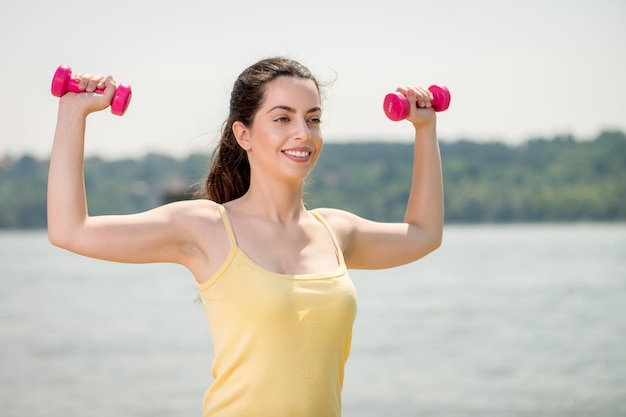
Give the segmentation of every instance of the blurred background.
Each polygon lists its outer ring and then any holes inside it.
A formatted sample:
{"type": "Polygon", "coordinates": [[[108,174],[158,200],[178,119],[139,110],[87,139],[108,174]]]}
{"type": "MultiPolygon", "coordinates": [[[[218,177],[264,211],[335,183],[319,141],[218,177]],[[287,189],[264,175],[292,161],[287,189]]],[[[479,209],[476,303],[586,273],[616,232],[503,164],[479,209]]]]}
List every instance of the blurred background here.
{"type": "Polygon", "coordinates": [[[328,142],[352,140],[411,141],[411,130],[407,123],[390,123],[381,111],[384,95],[400,85],[448,84],[452,94],[452,107],[439,117],[439,135],[446,139],[499,140],[517,144],[531,137],[570,134],[581,139],[594,137],[603,130],[626,130],[626,83],[622,80],[626,69],[625,27],[626,5],[620,0],[579,1],[551,0],[507,1],[485,0],[475,1],[447,0],[436,2],[412,1],[350,3],[322,0],[307,5],[273,0],[261,3],[249,1],[208,2],[197,0],[155,3],[148,0],[92,2],[27,0],[0,4],[0,55],[3,60],[3,93],[0,102],[0,152],[15,155],[27,152],[46,157],[54,128],[57,99],[49,94],[51,78],[58,65],[68,65],[75,71],[113,74],[118,81],[133,85],[134,96],[127,115],[113,119],[107,111],[91,117],[86,152],[103,156],[138,155],[157,151],[179,156],[211,145],[227,113],[228,99],[233,82],[245,67],[267,56],[282,55],[294,58],[309,66],[322,82],[327,82],[324,118],[325,137],[328,142]]]}
{"type": "Polygon", "coordinates": [[[4,83],[0,97],[0,406],[3,416],[199,415],[202,395],[210,383],[211,343],[193,279],[184,269],[170,265],[120,265],[82,258],[50,246],[45,231],[47,167],[59,100],[50,94],[50,80],[58,65],[68,65],[76,71],[110,73],[133,88],[133,101],[123,118],[105,111],[90,116],[86,144],[86,182],[91,214],[129,213],[189,197],[204,175],[223,122],[233,81],[245,67],[269,55],[293,57],[309,67],[324,84],[324,152],[309,183],[306,205],[342,207],[377,220],[401,220],[409,187],[412,130],[409,124],[391,122],[382,114],[382,97],[400,85],[447,84],[452,94],[451,107],[437,116],[445,183],[446,227],[443,247],[416,264],[384,271],[352,271],[359,296],[359,311],[344,389],[344,416],[626,416],[626,82],[626,3],[620,0],[578,1],[415,1],[343,3],[323,0],[314,3],[188,0],[172,3],[114,0],[104,3],[25,1],[0,3],[0,53],[4,83]]]}

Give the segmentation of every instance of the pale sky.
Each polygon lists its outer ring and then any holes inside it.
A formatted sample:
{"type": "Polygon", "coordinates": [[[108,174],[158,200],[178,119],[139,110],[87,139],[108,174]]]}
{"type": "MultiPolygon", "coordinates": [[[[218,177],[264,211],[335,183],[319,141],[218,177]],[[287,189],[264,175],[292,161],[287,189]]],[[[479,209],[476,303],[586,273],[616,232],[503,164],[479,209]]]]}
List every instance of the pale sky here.
{"type": "Polygon", "coordinates": [[[310,68],[322,82],[335,81],[325,89],[323,124],[326,143],[350,140],[411,141],[413,132],[408,122],[390,122],[382,111],[383,96],[400,85],[447,84],[453,96],[449,111],[437,114],[439,138],[450,141],[465,138],[478,141],[497,140],[515,144],[533,137],[571,134],[580,139],[592,138],[605,129],[626,130],[626,0],[498,0],[292,1],[241,1],[181,0],[176,2],[117,0],[99,2],[4,0],[0,5],[0,51],[2,84],[0,99],[0,156],[28,153],[41,157],[48,157],[55,125],[58,99],[50,94],[51,77],[58,65],[67,65],[80,72],[112,73],[119,82],[131,84],[134,97],[125,117],[112,116],[108,110],[89,117],[86,152],[107,157],[135,156],[154,151],[179,156],[198,150],[207,151],[215,142],[227,113],[230,90],[236,77],[247,66],[267,56],[281,55],[295,58],[310,68]]]}

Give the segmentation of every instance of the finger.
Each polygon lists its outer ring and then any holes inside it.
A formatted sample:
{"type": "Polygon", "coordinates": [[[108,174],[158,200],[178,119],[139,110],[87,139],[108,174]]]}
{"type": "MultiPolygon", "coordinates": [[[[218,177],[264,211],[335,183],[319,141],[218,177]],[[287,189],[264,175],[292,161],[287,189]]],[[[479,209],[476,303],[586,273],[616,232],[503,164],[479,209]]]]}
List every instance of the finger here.
{"type": "Polygon", "coordinates": [[[104,87],[98,87],[104,89],[103,95],[110,101],[112,100],[117,87],[116,83],[114,79],[111,75],[107,75],[101,82],[103,86],[104,87]]]}
{"type": "Polygon", "coordinates": [[[100,74],[96,74],[98,75],[93,75],[88,81],[85,91],[89,92],[93,92],[97,89],[100,84],[101,88],[100,86],[101,89],[103,85],[103,80],[105,79],[104,75],[100,74]]]}
{"type": "Polygon", "coordinates": [[[111,76],[106,76],[108,77],[103,77],[97,84],[96,88],[99,89],[104,90],[106,87],[106,80],[111,76]]]}
{"type": "Polygon", "coordinates": [[[396,88],[396,92],[398,92],[406,96],[408,95],[408,88],[403,86],[399,86],[396,88]]]}
{"type": "Polygon", "coordinates": [[[407,99],[409,103],[409,108],[412,109],[419,105],[417,95],[415,90],[411,88],[404,88],[402,92],[402,94],[404,94],[407,99]]]}
{"type": "Polygon", "coordinates": [[[431,107],[432,95],[429,90],[426,89],[422,87],[415,87],[416,100],[419,107],[424,108],[426,108],[431,107]]]}
{"type": "Polygon", "coordinates": [[[84,91],[87,88],[89,81],[93,75],[94,74],[88,73],[84,74],[77,74],[77,78],[78,84],[79,89],[84,91]]]}

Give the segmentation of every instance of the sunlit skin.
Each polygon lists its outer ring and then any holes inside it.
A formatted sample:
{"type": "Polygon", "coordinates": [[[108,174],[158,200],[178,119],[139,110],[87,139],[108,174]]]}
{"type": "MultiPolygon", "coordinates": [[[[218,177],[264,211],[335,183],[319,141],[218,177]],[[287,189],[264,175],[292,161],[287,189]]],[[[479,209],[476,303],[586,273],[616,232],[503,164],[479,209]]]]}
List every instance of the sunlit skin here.
{"type": "MultiPolygon", "coordinates": [[[[251,169],[250,189],[242,197],[224,204],[230,215],[239,247],[264,269],[283,274],[303,274],[335,271],[339,266],[332,241],[326,229],[307,211],[303,202],[303,184],[320,156],[322,145],[320,97],[313,81],[280,76],[267,85],[263,102],[250,127],[237,122],[232,127],[239,144],[248,153],[251,169]]],[[[92,216],[88,214],[83,175],[83,153],[86,119],[90,113],[104,109],[110,104],[116,85],[112,77],[87,74],[79,76],[81,88],[92,92],[97,88],[104,88],[104,94],[67,94],[60,99],[57,125],[51,157],[48,188],[48,232],[50,241],[56,245],[86,256],[127,263],[172,262],[186,266],[199,282],[204,282],[221,267],[231,249],[216,203],[208,200],[196,200],[173,203],[134,215],[92,216]]],[[[402,223],[382,223],[371,221],[339,209],[319,209],[334,230],[348,268],[379,269],[401,265],[418,259],[440,246],[443,224],[443,195],[439,149],[437,144],[435,113],[430,107],[431,94],[422,87],[401,87],[397,90],[406,95],[412,108],[408,120],[415,129],[414,170],[406,214],[402,223]]],[[[379,196],[363,195],[363,204],[379,196]]]]}
{"type": "Polygon", "coordinates": [[[307,273],[333,271],[337,269],[338,264],[330,237],[321,224],[306,211],[302,199],[304,181],[314,167],[319,157],[323,142],[321,128],[321,107],[319,94],[313,81],[289,77],[280,77],[267,85],[263,102],[249,127],[238,121],[232,127],[240,146],[247,151],[251,169],[251,179],[249,191],[241,198],[225,204],[237,233],[239,246],[259,264],[273,271],[307,273]]]}
{"type": "Polygon", "coordinates": [[[247,127],[240,122],[234,123],[233,130],[239,143],[247,152],[252,174],[251,185],[252,189],[276,182],[276,186],[289,188],[296,186],[300,189],[304,180],[314,167],[319,157],[323,142],[321,127],[321,106],[319,94],[313,81],[284,76],[276,79],[267,86],[263,103],[256,115],[251,126],[247,127]]]}

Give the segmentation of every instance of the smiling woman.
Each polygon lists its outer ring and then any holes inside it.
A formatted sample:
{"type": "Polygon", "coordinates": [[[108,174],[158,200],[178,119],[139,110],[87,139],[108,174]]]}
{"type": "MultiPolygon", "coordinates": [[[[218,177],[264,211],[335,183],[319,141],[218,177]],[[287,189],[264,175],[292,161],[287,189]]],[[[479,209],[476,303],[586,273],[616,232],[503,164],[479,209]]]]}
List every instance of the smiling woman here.
{"type": "Polygon", "coordinates": [[[232,130],[241,148],[246,151],[251,169],[251,182],[259,181],[267,183],[265,176],[281,170],[295,170],[292,174],[293,182],[301,187],[305,178],[310,173],[318,159],[322,146],[320,97],[317,85],[313,80],[280,75],[266,87],[264,99],[250,126],[238,121],[233,124],[232,130]]]}
{"type": "MultiPolygon", "coordinates": [[[[309,80],[315,89],[314,98],[316,119],[319,125],[320,104],[318,83],[307,68],[293,61],[274,59],[267,59],[260,62],[241,73],[233,88],[230,101],[230,113],[228,119],[224,122],[221,139],[218,147],[214,153],[210,171],[200,196],[221,203],[241,197],[248,189],[250,185],[250,166],[247,152],[239,143],[234,130],[236,125],[240,133],[246,133],[246,141],[250,133],[244,128],[252,125],[255,118],[274,117],[277,124],[284,123],[297,111],[293,108],[283,103],[276,96],[276,103],[268,104],[262,102],[267,100],[265,96],[266,85],[278,77],[283,77],[300,81],[309,80]],[[264,112],[258,108],[264,103],[264,112]]],[[[267,90],[274,90],[271,85],[267,85],[267,90]]],[[[321,141],[321,131],[319,135],[321,141]]]]}
{"type": "Polygon", "coordinates": [[[201,195],[196,200],[171,203],[140,214],[109,216],[88,216],[82,167],[86,119],[90,113],[109,107],[117,85],[111,76],[89,74],[75,77],[80,93],[68,93],[61,97],[49,173],[48,194],[48,237],[53,244],[83,255],[106,260],[131,263],[170,262],[183,265],[194,275],[205,310],[215,351],[212,369],[213,382],[204,397],[204,415],[215,417],[243,416],[340,416],[342,412],[341,394],[356,312],[356,292],[347,269],[380,269],[402,265],[423,257],[441,245],[443,221],[443,196],[440,158],[431,92],[421,87],[397,88],[411,104],[407,119],[415,128],[414,166],[411,189],[404,222],[392,223],[373,222],[342,210],[323,208],[308,210],[303,203],[303,184],[319,159],[323,144],[321,125],[322,114],[319,85],[309,70],[298,62],[283,58],[266,58],[244,70],[235,82],[230,101],[230,110],[201,195]]]}

